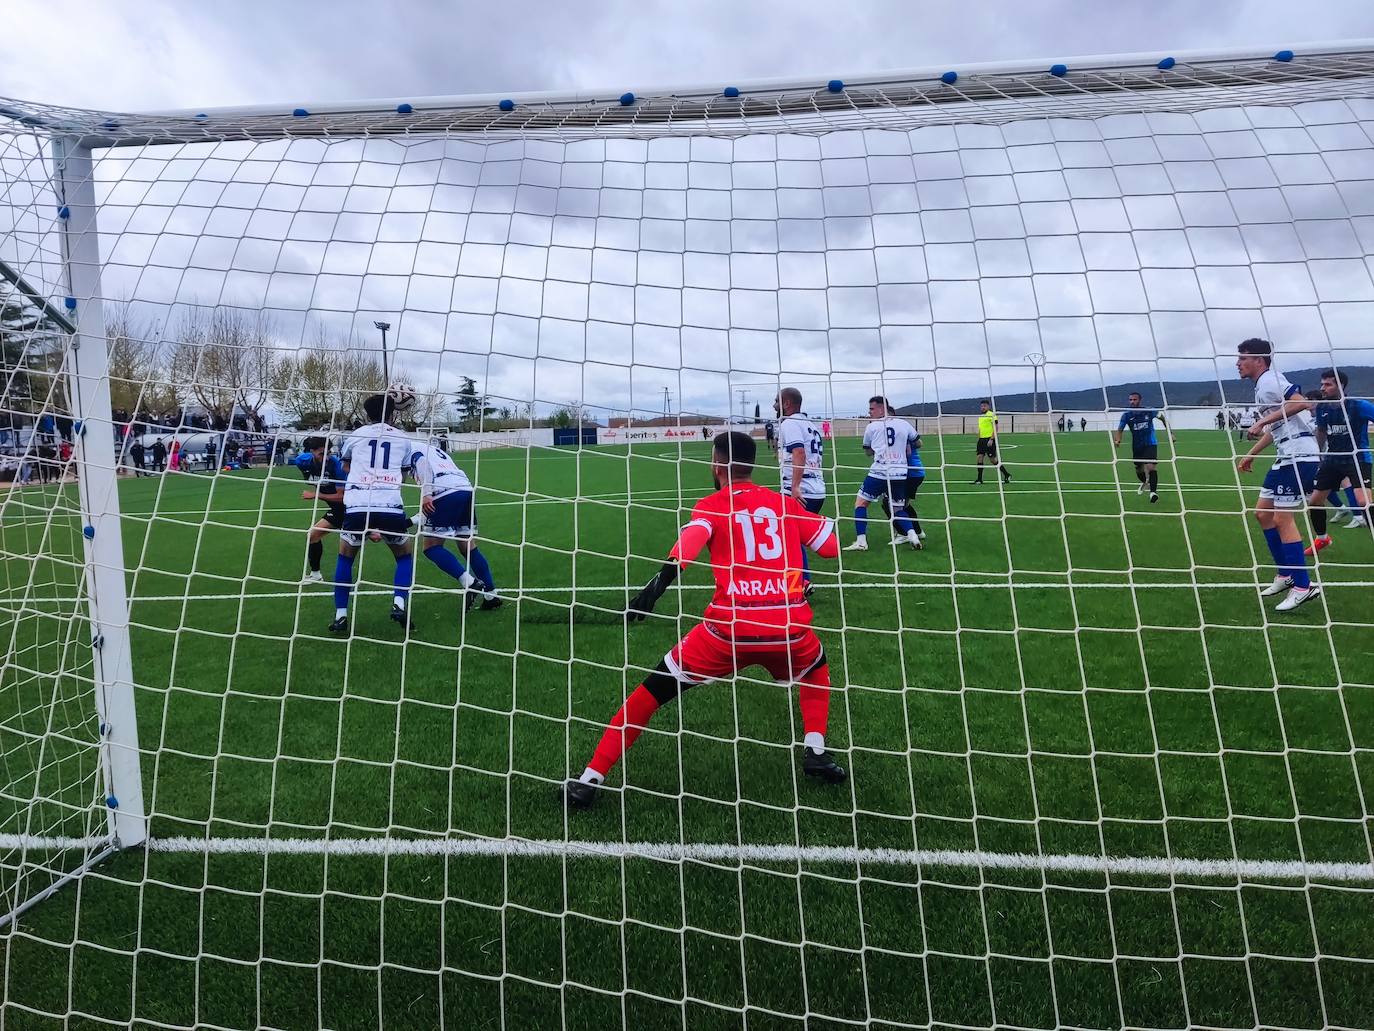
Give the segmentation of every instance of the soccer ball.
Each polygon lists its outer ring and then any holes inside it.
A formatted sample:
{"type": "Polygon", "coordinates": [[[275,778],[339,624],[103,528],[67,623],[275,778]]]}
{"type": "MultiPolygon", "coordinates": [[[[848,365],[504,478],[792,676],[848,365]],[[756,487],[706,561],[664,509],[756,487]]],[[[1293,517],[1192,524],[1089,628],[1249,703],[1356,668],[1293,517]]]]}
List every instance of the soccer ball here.
{"type": "Polygon", "coordinates": [[[414,389],[408,385],[398,384],[389,387],[385,392],[394,409],[398,411],[403,411],[413,406],[416,401],[416,394],[414,389]]]}

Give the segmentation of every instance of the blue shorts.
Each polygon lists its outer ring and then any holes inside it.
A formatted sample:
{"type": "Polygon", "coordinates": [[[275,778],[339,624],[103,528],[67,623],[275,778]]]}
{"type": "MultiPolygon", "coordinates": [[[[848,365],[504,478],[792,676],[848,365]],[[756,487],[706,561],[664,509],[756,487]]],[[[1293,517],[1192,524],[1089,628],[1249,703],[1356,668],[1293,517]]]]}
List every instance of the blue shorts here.
{"type": "Polygon", "coordinates": [[[344,516],[341,540],[352,547],[361,547],[364,536],[376,532],[387,544],[403,544],[409,539],[413,521],[403,512],[385,511],[350,511],[344,516]]]}
{"type": "Polygon", "coordinates": [[[866,475],[859,491],[859,496],[870,502],[878,500],[885,496],[889,498],[892,504],[898,506],[905,504],[907,497],[907,483],[905,478],[889,480],[870,475],[866,475]]]}
{"type": "Polygon", "coordinates": [[[1272,467],[1265,476],[1260,494],[1260,499],[1271,499],[1275,509],[1292,509],[1302,507],[1314,488],[1319,461],[1306,461],[1272,467]]]}
{"type": "Polygon", "coordinates": [[[469,490],[456,490],[434,498],[434,512],[425,516],[422,528],[423,535],[428,536],[461,539],[469,539],[476,536],[476,523],[473,517],[473,492],[469,490]]]}

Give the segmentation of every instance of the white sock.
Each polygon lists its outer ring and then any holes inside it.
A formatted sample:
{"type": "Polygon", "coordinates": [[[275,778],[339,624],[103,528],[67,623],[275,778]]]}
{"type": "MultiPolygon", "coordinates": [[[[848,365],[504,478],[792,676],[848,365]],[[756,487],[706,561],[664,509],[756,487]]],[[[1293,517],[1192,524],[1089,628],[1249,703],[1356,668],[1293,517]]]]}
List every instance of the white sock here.
{"type": "Polygon", "coordinates": [[[855,539],[856,543],[861,541],[866,543],[866,534],[857,534],[855,539]]]}
{"type": "Polygon", "coordinates": [[[476,579],[470,571],[465,571],[459,579],[460,585],[465,589],[471,588],[476,581],[476,579]]]}
{"type": "Polygon", "coordinates": [[[804,745],[816,754],[820,754],[824,752],[825,748],[824,736],[817,732],[810,732],[804,735],[804,745]]]}
{"type": "Polygon", "coordinates": [[[346,618],[348,614],[348,611],[346,607],[341,608],[336,608],[336,618],[346,618]]]}
{"type": "Polygon", "coordinates": [[[393,595],[393,608],[404,611],[406,607],[404,596],[397,596],[393,595]]]}
{"type": "Polygon", "coordinates": [[[579,778],[580,782],[596,785],[600,785],[604,780],[604,776],[588,766],[579,778]]]}

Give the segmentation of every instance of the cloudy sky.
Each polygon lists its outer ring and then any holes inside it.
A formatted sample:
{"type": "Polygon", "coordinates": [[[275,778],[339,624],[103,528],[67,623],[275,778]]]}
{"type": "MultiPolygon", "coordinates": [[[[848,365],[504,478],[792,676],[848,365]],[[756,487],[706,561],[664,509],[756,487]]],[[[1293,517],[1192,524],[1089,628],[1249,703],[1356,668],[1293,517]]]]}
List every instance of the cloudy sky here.
{"type": "MultiPolygon", "coordinates": [[[[447,387],[467,373],[502,397],[658,410],[666,386],[678,407],[722,411],[741,387],[765,398],[780,375],[830,389],[841,411],[881,379],[900,402],[1027,389],[1023,354],[1043,351],[1051,388],[1215,375],[1215,342],[1258,331],[1293,340],[1294,365],[1323,362],[1373,320],[1374,146],[1367,108],[1312,123],[1292,110],[1197,120],[1053,128],[1044,118],[1008,126],[738,139],[506,144],[241,144],[114,153],[100,165],[107,295],[133,298],[155,323],[175,324],[178,304],[214,302],[271,309],[286,344],[391,320],[415,378],[447,387]]],[[[1201,50],[1374,36],[1370,4],[1095,4],[985,5],[976,24],[951,5],[873,4],[842,11],[832,4],[647,6],[530,4],[508,19],[500,7],[375,3],[175,5],[20,0],[10,23],[64,25],[60,60],[25,33],[0,36],[0,96],[119,111],[593,88],[650,93],[655,84],[739,82],[768,77],[843,77],[895,68],[1122,52],[1201,50]]]]}

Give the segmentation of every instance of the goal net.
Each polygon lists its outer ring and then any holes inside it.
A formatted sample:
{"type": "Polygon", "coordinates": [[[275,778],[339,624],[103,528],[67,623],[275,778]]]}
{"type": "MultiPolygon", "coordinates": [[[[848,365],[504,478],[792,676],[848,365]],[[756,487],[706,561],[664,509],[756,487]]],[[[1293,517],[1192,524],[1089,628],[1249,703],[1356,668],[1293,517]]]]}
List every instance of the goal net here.
{"type": "Polygon", "coordinates": [[[1235,367],[1241,340],[1271,340],[1274,367],[1306,393],[1343,372],[1351,399],[1374,395],[1374,51],[1131,59],[602,97],[481,97],[138,115],[0,102],[0,1023],[17,1027],[768,1027],[1374,1028],[1372,539],[1359,478],[1330,492],[1331,545],[1296,564],[1310,514],[1266,532],[1255,515],[1273,448],[1242,472],[1260,399],[1235,367]],[[823,443],[824,510],[847,547],[865,522],[869,549],[810,559],[810,606],[831,676],[824,746],[848,779],[811,777],[816,702],[753,665],[664,703],[583,811],[564,804],[612,717],[681,637],[700,626],[713,581],[703,552],[640,623],[624,615],[712,486],[711,438],[730,428],[758,440],[757,482],[777,485],[775,399],[795,387],[823,443]],[[337,483],[388,490],[392,444],[429,477],[449,455],[474,486],[475,510],[434,518],[481,528],[475,539],[421,531],[422,493],[408,478],[398,489],[411,525],[377,538],[331,509],[337,483]],[[877,395],[920,435],[907,503],[874,496],[863,436],[877,395]],[[353,437],[380,392],[402,400],[392,436],[353,437]],[[1262,596],[1278,569],[1321,590],[1262,596]]]}

